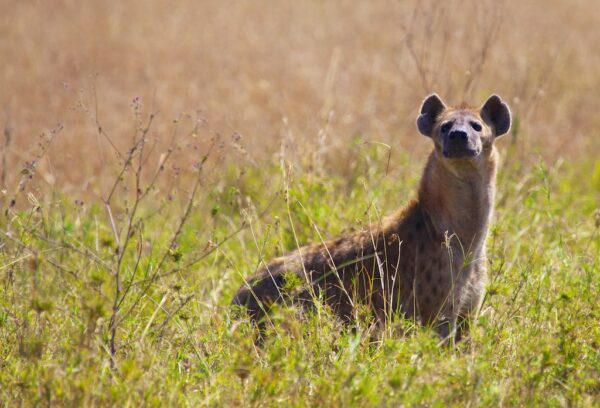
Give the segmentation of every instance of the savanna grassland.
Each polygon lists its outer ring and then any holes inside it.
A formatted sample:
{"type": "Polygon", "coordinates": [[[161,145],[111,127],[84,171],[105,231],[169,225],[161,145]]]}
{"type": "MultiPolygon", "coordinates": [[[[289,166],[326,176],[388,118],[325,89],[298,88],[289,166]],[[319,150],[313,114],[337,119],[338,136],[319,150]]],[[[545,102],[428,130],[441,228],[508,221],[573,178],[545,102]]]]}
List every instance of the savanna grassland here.
{"type": "Polygon", "coordinates": [[[0,0],[0,185],[0,406],[600,406],[600,82],[600,9],[596,1],[460,1],[302,2],[20,1],[0,0]],[[228,305],[239,284],[268,260],[305,244],[371,225],[413,197],[431,141],[417,134],[414,123],[422,98],[434,90],[449,102],[480,104],[494,91],[513,107],[513,130],[498,141],[501,156],[496,211],[488,240],[489,286],[469,339],[453,347],[441,347],[433,330],[398,319],[377,337],[371,336],[369,315],[345,328],[324,307],[301,319],[291,309],[277,312],[270,334],[259,348],[253,341],[254,331],[247,321],[235,319],[228,305]]]}

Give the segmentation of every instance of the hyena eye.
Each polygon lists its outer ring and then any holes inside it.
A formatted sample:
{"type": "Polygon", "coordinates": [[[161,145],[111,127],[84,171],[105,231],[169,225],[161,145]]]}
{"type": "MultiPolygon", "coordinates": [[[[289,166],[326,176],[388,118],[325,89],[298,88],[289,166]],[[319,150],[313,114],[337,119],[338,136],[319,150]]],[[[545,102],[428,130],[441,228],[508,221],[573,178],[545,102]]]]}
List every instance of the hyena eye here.
{"type": "Polygon", "coordinates": [[[452,123],[450,122],[445,122],[441,127],[441,132],[444,133],[448,132],[450,129],[452,125],[452,123]]]}
{"type": "Polygon", "coordinates": [[[482,125],[476,122],[470,122],[470,124],[473,129],[478,132],[482,130],[482,125]]]}

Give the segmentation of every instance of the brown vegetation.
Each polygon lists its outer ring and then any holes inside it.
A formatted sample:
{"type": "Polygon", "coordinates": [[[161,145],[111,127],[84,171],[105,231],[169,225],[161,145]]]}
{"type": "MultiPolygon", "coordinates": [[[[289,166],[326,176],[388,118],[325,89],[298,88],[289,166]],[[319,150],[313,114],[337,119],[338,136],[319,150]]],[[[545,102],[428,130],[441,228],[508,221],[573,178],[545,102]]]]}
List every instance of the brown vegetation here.
{"type": "MultiPolygon", "coordinates": [[[[447,96],[450,103],[483,98],[492,91],[503,95],[512,106],[517,120],[512,135],[529,155],[541,153],[548,158],[598,150],[598,138],[588,137],[600,123],[592,108],[598,104],[600,56],[597,6],[592,1],[480,2],[313,2],[161,2],[156,0],[120,3],[60,1],[54,2],[3,2],[0,24],[0,122],[11,140],[7,155],[8,169],[21,169],[25,161],[30,160],[39,134],[61,123],[65,127],[41,165],[44,181],[65,191],[105,193],[108,187],[100,172],[114,157],[106,137],[98,133],[98,124],[120,149],[129,145],[132,125],[131,103],[138,96],[145,112],[159,111],[149,138],[167,146],[173,119],[188,111],[194,119],[197,113],[211,124],[211,131],[229,142],[234,132],[254,160],[260,160],[284,149],[289,159],[305,157],[308,165],[330,166],[342,171],[348,162],[346,146],[351,140],[376,141],[409,151],[425,149],[426,143],[415,143],[415,101],[432,90],[447,96]]],[[[197,159],[190,143],[179,152],[191,162],[197,159]]],[[[18,177],[17,171],[8,171],[8,180],[18,177]]]]}

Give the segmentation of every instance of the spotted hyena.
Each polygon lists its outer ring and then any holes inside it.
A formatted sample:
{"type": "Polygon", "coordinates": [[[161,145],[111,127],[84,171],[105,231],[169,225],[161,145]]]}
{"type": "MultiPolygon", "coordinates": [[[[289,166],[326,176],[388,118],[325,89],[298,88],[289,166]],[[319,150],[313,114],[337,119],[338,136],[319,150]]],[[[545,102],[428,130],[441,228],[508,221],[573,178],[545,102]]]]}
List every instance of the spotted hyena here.
{"type": "Polygon", "coordinates": [[[356,317],[357,305],[367,305],[379,323],[384,324],[387,318],[397,313],[435,327],[443,339],[458,337],[464,320],[481,306],[487,277],[485,241],[493,210],[498,154],[494,144],[496,138],[508,132],[512,121],[509,106],[496,95],[491,95],[479,109],[466,106],[448,107],[435,93],[424,99],[417,121],[418,131],[431,139],[434,146],[425,166],[416,199],[374,228],[347,235],[322,243],[303,247],[282,257],[273,260],[243,284],[234,297],[232,304],[245,306],[252,320],[261,321],[275,302],[292,302],[296,304],[310,304],[316,299],[321,299],[341,318],[348,321],[356,317]],[[287,281],[291,277],[303,283],[298,290],[290,290],[287,281]]]}

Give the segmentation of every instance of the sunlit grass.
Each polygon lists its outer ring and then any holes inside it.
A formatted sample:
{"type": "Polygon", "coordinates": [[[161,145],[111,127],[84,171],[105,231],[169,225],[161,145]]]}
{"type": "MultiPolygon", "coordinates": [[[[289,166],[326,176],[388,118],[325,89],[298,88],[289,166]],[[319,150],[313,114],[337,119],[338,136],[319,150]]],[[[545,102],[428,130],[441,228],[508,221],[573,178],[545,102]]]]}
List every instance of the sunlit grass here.
{"type": "Polygon", "coordinates": [[[598,8],[593,0],[512,2],[483,1],[279,2],[164,2],[151,0],[108,5],[104,2],[16,2],[4,5],[0,17],[0,147],[0,405],[14,406],[182,406],[597,406],[600,394],[600,119],[596,113],[600,84],[598,8]],[[230,300],[242,281],[270,259],[307,244],[366,227],[406,203],[414,195],[430,142],[417,134],[414,121],[421,99],[434,90],[450,103],[480,104],[493,91],[510,103],[514,117],[511,133],[498,141],[502,161],[497,184],[497,208],[487,243],[490,280],[485,301],[468,339],[453,348],[442,348],[432,330],[395,318],[380,336],[372,336],[367,312],[351,328],[342,326],[324,306],[301,319],[293,308],[277,310],[268,336],[257,346],[253,328],[229,309],[230,300]]]}
{"type": "MultiPolygon", "coordinates": [[[[324,309],[300,321],[292,310],[282,310],[272,318],[276,326],[260,348],[252,340],[255,334],[247,323],[232,318],[227,304],[239,283],[263,261],[295,247],[281,187],[287,184],[292,220],[301,243],[318,239],[317,231],[330,237],[367,221],[370,215],[388,212],[409,197],[416,181],[409,176],[419,166],[408,164],[399,174],[385,175],[384,165],[352,180],[297,171],[291,176],[275,166],[254,170],[235,182],[248,196],[244,212],[228,206],[220,194],[207,195],[211,211],[195,213],[184,230],[168,266],[183,265],[200,252],[198,234],[207,217],[214,217],[211,235],[216,239],[226,236],[246,219],[248,226],[200,262],[156,281],[118,328],[115,370],[110,370],[109,329],[113,276],[97,267],[87,254],[66,249],[66,244],[94,249],[99,241],[97,256],[109,261],[115,244],[109,240],[111,227],[101,207],[73,205],[67,200],[17,213],[4,227],[28,249],[6,239],[1,262],[12,278],[3,280],[0,325],[2,356],[2,400],[16,402],[105,404],[272,405],[374,405],[422,404],[457,405],[593,405],[600,391],[599,362],[600,227],[595,217],[597,188],[577,164],[523,166],[508,159],[500,174],[500,201],[489,241],[490,282],[487,298],[469,339],[453,349],[439,348],[434,332],[396,319],[377,342],[366,330],[368,322],[359,322],[356,330],[347,330],[324,309]],[[269,212],[258,219],[250,208],[267,206],[274,196],[269,212]]],[[[146,279],[162,247],[169,243],[169,223],[149,218],[136,245],[143,245],[145,257],[135,282],[146,279]]],[[[142,285],[133,285],[125,309],[140,295],[142,285]]],[[[363,153],[373,159],[385,156],[370,149],[363,153]]],[[[133,267],[131,258],[124,269],[126,275],[133,267]]]]}

